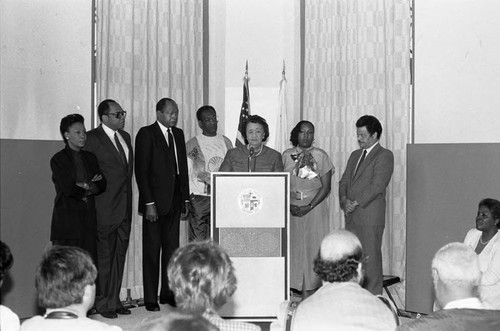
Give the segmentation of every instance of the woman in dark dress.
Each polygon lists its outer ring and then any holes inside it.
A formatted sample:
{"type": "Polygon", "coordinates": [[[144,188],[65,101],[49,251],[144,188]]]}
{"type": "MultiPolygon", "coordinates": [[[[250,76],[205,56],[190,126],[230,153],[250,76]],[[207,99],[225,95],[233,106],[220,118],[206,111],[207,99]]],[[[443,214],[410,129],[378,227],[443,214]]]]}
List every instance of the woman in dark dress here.
{"type": "Polygon", "coordinates": [[[56,191],[51,228],[51,240],[54,245],[76,246],[88,251],[96,263],[97,260],[96,225],[96,216],[94,196],[105,190],[106,182],[99,168],[97,160],[93,153],[81,150],[86,141],[86,131],[84,125],[84,118],[78,114],[73,114],[62,118],[60,125],[60,132],[66,145],[64,149],[55,154],[50,161],[52,176],[56,191]]]}

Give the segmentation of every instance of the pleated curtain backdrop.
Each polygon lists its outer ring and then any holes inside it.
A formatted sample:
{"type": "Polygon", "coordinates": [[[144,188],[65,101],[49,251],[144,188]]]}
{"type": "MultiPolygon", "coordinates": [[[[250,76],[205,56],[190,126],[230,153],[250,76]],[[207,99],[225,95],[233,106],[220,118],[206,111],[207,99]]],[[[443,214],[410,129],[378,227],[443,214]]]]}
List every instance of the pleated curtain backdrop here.
{"type": "MultiPolygon", "coordinates": [[[[156,120],[155,106],[158,100],[164,97],[169,97],[176,101],[179,107],[179,121],[177,126],[184,130],[186,140],[195,135],[197,127],[196,110],[203,103],[203,55],[202,48],[203,0],[96,0],[97,25],[96,34],[96,61],[97,103],[108,98],[116,100],[127,113],[125,130],[131,134],[133,141],[138,130],[143,126],[151,124],[156,120]]],[[[143,298],[142,265],[142,218],[138,213],[138,192],[134,177],[133,182],[133,211],[132,230],[122,286],[121,299],[126,298],[126,289],[130,289],[133,299],[143,298]]]]}
{"type": "MultiPolygon", "coordinates": [[[[332,192],[328,200],[332,214],[332,228],[343,228],[345,220],[338,201],[338,183],[352,151],[358,149],[355,124],[356,120],[363,115],[368,114],[375,116],[382,122],[383,130],[380,144],[393,151],[395,159],[394,173],[388,188],[386,222],[382,249],[384,273],[405,277],[406,180],[406,144],[410,142],[410,109],[411,105],[410,66],[411,27],[410,0],[305,0],[305,28],[304,91],[303,118],[312,121],[316,126],[315,145],[328,152],[337,170],[333,178],[332,192]]],[[[404,303],[404,283],[397,288],[400,298],[404,303]]]]}

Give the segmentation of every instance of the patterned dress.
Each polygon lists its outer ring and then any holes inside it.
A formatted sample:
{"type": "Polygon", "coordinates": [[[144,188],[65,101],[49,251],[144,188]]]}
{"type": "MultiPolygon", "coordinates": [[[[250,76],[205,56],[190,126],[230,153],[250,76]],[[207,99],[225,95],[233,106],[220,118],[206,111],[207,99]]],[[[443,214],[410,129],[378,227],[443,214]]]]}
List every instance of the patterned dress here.
{"type": "MultiPolygon", "coordinates": [[[[308,214],[302,217],[291,216],[290,223],[290,249],[291,253],[290,264],[290,287],[300,290],[305,279],[305,290],[315,289],[321,286],[321,282],[313,270],[313,263],[316,256],[322,239],[330,231],[329,220],[331,219],[326,199],[311,210],[308,214]]],[[[320,177],[332,169],[332,175],[335,170],[334,166],[325,151],[314,146],[305,151],[298,147],[285,150],[282,156],[285,171],[290,173],[290,204],[301,206],[309,204],[322,186],[320,177]]]]}

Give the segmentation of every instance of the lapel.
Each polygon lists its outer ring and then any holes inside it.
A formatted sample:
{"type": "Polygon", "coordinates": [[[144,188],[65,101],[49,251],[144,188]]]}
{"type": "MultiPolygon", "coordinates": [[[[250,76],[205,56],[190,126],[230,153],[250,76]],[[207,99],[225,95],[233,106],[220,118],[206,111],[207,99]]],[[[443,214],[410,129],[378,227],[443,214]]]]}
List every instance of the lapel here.
{"type": "Polygon", "coordinates": [[[153,125],[153,130],[155,137],[156,141],[158,141],[159,145],[162,146],[162,149],[168,160],[170,157],[169,148],[165,137],[157,121],[153,125]]]}
{"type": "MultiPolygon", "coordinates": [[[[381,148],[380,143],[376,145],[366,157],[362,164],[360,166],[354,178],[353,177],[353,182],[355,182],[360,176],[368,166],[368,165],[372,163],[378,154],[383,149],[381,148]]],[[[363,150],[361,149],[357,159],[359,159],[363,150]]]]}
{"type": "Polygon", "coordinates": [[[133,163],[133,152],[131,144],[128,139],[124,138],[126,137],[126,132],[122,130],[118,130],[125,142],[127,146],[128,150],[128,172],[130,172],[132,171],[133,163]],[[132,163],[131,161],[132,159],[132,163]]]}
{"type": "MultiPolygon", "coordinates": [[[[108,135],[107,135],[102,127],[103,123],[102,125],[101,123],[97,130],[99,140],[100,140],[102,146],[114,155],[115,160],[120,164],[123,164],[122,161],[120,154],[118,150],[113,143],[108,135]]],[[[129,160],[127,163],[128,166],[130,166],[130,158],[129,156],[129,160]]],[[[130,147],[129,149],[129,154],[130,152],[130,147]]]]}

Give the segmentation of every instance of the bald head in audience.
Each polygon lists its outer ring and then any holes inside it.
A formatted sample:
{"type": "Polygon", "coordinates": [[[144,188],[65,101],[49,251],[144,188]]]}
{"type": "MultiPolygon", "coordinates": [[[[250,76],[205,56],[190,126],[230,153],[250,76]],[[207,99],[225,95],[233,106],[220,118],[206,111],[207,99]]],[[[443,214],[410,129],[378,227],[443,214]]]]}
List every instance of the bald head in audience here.
{"type": "MultiPolygon", "coordinates": [[[[320,278],[323,284],[315,293],[303,300],[297,308],[292,320],[292,330],[298,331],[357,330],[394,330],[398,321],[397,318],[386,304],[359,284],[363,281],[363,265],[364,259],[362,246],[357,236],[348,230],[334,230],[323,239],[320,245],[318,254],[314,262],[314,270],[320,278]]],[[[288,313],[282,320],[287,320],[290,314],[288,313]]]]}
{"type": "Polygon", "coordinates": [[[356,235],[349,231],[345,230],[335,230],[326,236],[322,241],[319,252],[314,265],[314,270],[319,276],[323,282],[341,282],[352,281],[357,283],[361,283],[363,278],[363,268],[361,263],[363,256],[363,250],[360,242],[356,235]]]}
{"type": "Polygon", "coordinates": [[[470,247],[462,243],[449,243],[437,251],[432,262],[432,274],[437,304],[442,308],[446,306],[449,302],[466,298],[479,298],[478,291],[481,275],[478,256],[470,247]]]}

